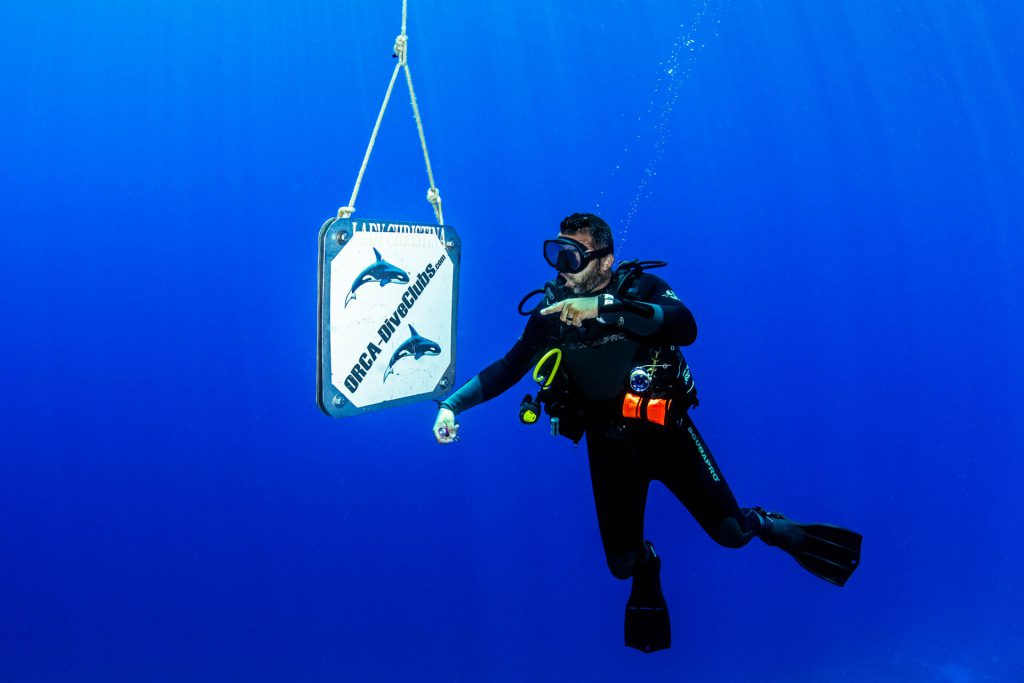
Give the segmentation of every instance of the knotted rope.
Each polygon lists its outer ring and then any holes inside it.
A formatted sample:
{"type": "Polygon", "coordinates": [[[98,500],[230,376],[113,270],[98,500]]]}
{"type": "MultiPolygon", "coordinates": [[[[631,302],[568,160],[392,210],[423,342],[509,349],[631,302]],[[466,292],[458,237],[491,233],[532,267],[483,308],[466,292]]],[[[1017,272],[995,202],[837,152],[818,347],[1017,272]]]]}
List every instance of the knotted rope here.
{"type": "Polygon", "coordinates": [[[402,28],[393,45],[393,56],[397,61],[390,80],[377,118],[348,204],[338,209],[338,218],[347,218],[355,212],[355,202],[386,110],[399,72],[404,69],[412,108],[423,153],[429,184],[429,188],[426,197],[433,209],[439,224],[444,224],[440,193],[435,184],[421,117],[408,63],[408,37],[406,32],[408,0],[403,0],[402,13],[402,28]]]}

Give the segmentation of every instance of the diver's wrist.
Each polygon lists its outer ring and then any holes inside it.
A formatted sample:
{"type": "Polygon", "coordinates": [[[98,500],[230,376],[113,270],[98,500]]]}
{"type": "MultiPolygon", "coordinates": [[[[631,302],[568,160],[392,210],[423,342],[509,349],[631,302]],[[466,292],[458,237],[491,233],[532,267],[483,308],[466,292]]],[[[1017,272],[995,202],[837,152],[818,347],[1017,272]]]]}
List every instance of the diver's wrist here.
{"type": "Polygon", "coordinates": [[[620,299],[608,294],[604,294],[599,297],[598,313],[625,312],[636,314],[642,318],[653,318],[661,308],[656,305],[645,302],[626,299],[620,299]]]}
{"type": "Polygon", "coordinates": [[[598,314],[615,311],[621,309],[621,303],[611,294],[606,293],[597,296],[597,302],[598,314]]]}

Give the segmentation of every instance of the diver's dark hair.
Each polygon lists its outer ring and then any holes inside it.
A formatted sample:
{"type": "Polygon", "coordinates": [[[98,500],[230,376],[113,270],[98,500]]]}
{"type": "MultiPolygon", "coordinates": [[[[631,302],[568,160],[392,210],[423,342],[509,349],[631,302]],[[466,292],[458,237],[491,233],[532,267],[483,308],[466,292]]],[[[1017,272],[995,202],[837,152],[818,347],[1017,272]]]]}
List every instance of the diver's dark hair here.
{"type": "Polygon", "coordinates": [[[575,213],[562,220],[560,227],[560,231],[565,234],[572,235],[581,232],[589,234],[593,241],[595,248],[603,248],[607,247],[613,250],[613,236],[609,225],[602,219],[594,214],[586,213],[575,213]]]}

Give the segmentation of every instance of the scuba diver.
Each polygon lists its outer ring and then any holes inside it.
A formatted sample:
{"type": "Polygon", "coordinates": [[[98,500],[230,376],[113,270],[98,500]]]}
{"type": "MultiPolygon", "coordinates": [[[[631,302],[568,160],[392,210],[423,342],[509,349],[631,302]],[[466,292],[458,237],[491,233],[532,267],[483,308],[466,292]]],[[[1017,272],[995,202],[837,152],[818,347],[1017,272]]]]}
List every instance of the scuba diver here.
{"type": "Polygon", "coordinates": [[[688,413],[698,402],[693,379],[680,348],[694,343],[698,331],[692,314],[663,280],[646,271],[666,263],[627,261],[614,270],[613,235],[607,223],[594,214],[576,213],[562,220],[558,237],[544,242],[544,257],[559,274],[542,289],[531,293],[520,303],[519,312],[529,316],[524,332],[505,355],[481,371],[440,404],[432,432],[442,445],[459,439],[455,416],[510,389],[531,369],[539,387],[536,397],[525,396],[519,411],[523,423],[537,422],[542,408],[550,417],[552,434],[565,436],[577,443],[585,436],[600,534],[608,566],[616,579],[633,579],[625,617],[625,644],[648,653],[670,647],[670,618],[660,584],[661,561],[652,543],[644,538],[644,516],[649,483],[657,479],[669,489],[713,540],[725,547],[739,548],[756,536],[769,545],[781,548],[813,575],[839,586],[844,585],[859,563],[861,535],[829,524],[799,524],[776,512],[739,507],[717,463],[688,413]],[[525,312],[523,306],[536,294],[543,299],[534,309],[525,312]]]}

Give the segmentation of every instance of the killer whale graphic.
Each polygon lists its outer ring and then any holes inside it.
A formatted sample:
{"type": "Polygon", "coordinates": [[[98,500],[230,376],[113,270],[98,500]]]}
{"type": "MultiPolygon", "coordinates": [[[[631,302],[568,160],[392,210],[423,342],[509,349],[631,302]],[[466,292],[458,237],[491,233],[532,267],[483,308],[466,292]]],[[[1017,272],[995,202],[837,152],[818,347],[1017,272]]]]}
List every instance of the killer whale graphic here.
{"type": "Polygon", "coordinates": [[[424,356],[438,356],[441,352],[441,348],[437,343],[421,336],[417,333],[414,327],[410,323],[409,327],[411,336],[396,349],[385,371],[383,381],[386,381],[389,375],[396,374],[392,371],[395,363],[403,358],[412,357],[417,361],[424,356]]]}
{"type": "Polygon", "coordinates": [[[392,282],[406,284],[410,282],[409,275],[403,270],[384,260],[378,250],[374,247],[375,262],[363,270],[354,281],[345,299],[345,307],[351,300],[356,298],[356,292],[362,285],[372,282],[378,282],[382,288],[392,282]]]}

